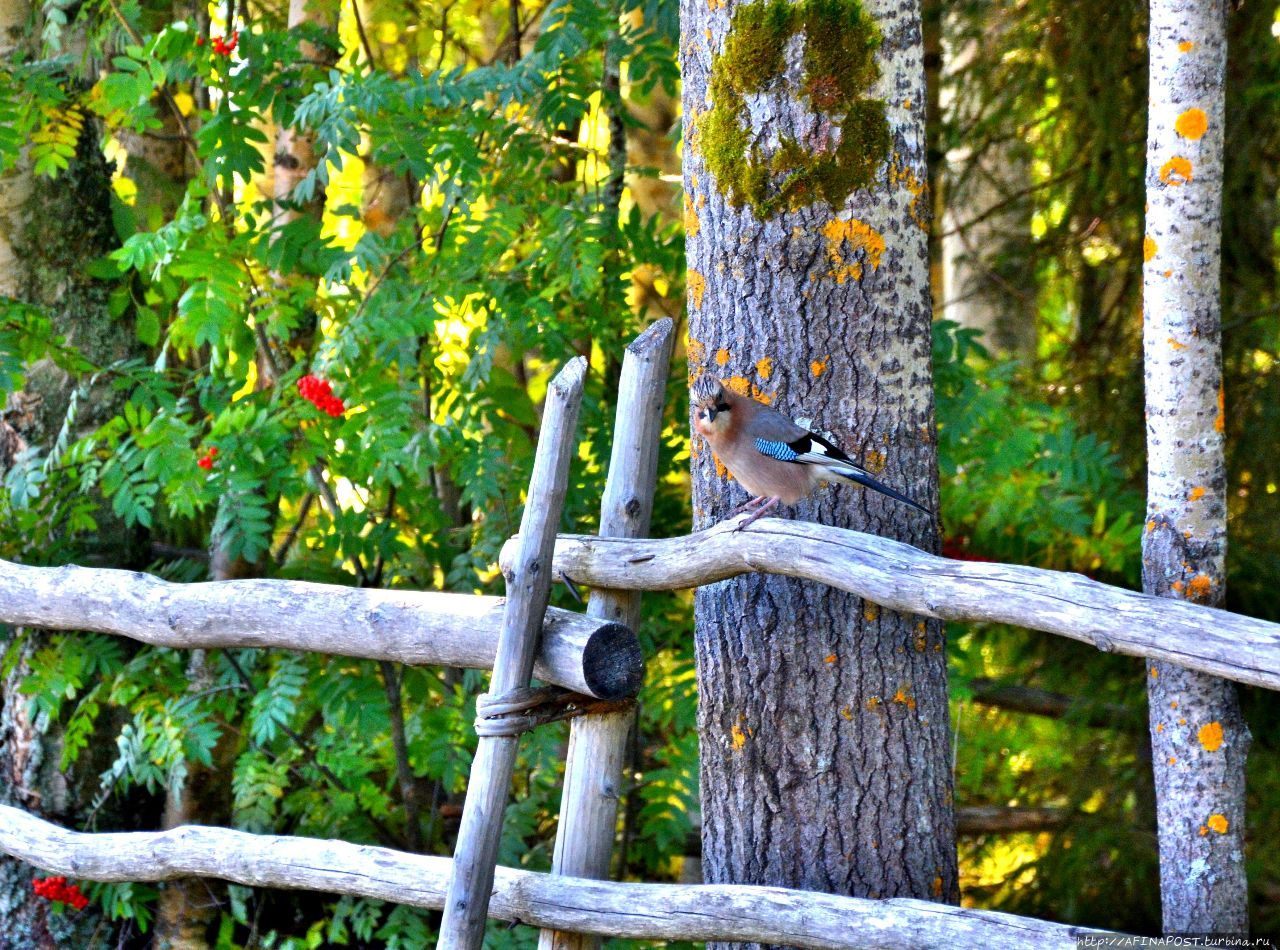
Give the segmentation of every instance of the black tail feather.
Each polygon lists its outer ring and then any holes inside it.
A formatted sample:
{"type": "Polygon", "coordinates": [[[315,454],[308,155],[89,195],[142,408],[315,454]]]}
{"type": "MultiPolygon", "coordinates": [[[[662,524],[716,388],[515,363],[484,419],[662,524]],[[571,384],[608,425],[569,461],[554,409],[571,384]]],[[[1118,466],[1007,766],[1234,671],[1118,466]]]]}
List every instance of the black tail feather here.
{"type": "Polygon", "coordinates": [[[925,514],[932,516],[933,512],[905,495],[893,489],[866,473],[855,469],[833,468],[832,471],[856,483],[872,489],[903,503],[925,514]]]}

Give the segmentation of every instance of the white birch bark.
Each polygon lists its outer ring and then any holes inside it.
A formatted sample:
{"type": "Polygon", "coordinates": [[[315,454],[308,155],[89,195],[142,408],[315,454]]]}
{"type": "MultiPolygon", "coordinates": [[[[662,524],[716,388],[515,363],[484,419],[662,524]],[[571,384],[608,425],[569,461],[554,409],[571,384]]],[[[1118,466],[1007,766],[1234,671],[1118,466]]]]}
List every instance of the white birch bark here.
{"type": "MultiPolygon", "coordinates": [[[[1226,539],[1226,478],[1223,445],[1224,394],[1222,390],[1219,287],[1226,10],[1221,1],[1152,0],[1150,32],[1150,106],[1146,181],[1148,206],[1144,247],[1144,346],[1147,408],[1148,518],[1143,538],[1144,589],[1150,593],[1218,606],[1223,600],[1226,539]]],[[[1244,857],[1244,768],[1249,738],[1232,683],[1167,663],[1150,663],[1147,676],[1159,836],[1163,921],[1166,932],[1243,932],[1248,926],[1244,857]]]]}

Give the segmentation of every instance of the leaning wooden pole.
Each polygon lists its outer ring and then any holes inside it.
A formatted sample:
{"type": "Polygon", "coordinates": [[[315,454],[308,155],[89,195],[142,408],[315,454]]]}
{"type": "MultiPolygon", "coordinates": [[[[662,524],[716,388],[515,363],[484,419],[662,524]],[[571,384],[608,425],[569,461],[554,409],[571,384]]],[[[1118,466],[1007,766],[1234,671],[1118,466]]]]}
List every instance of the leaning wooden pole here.
{"type": "MultiPolygon", "coordinates": [[[[522,541],[516,561],[506,576],[508,599],[488,696],[494,701],[512,698],[529,687],[537,646],[537,636],[548,601],[552,578],[551,559],[567,487],[569,466],[576,449],[575,430],[587,366],[585,357],[571,360],[551,383],[547,393],[537,451],[521,526],[522,541]]],[[[482,944],[489,900],[493,884],[502,823],[518,746],[518,734],[481,735],[473,762],[437,946],[443,950],[478,950],[482,944]]]]}
{"type": "MultiPolygon", "coordinates": [[[[637,538],[647,535],[653,505],[666,384],[674,337],[673,321],[664,318],[652,325],[627,348],[621,372],[609,472],[601,506],[600,536],[637,538]]],[[[607,879],[613,846],[626,740],[635,718],[634,703],[619,710],[577,718],[572,722],[553,864],[554,874],[582,878],[607,879]]],[[[640,615],[641,592],[596,588],[590,594],[587,615],[637,629],[640,615]]],[[[542,950],[585,950],[600,947],[600,936],[543,929],[539,945],[542,950]]]]}
{"type": "MultiPolygon", "coordinates": [[[[1142,546],[1144,592],[1217,607],[1224,601],[1227,507],[1221,350],[1220,269],[1226,55],[1226,5],[1220,0],[1151,0],[1149,120],[1146,181],[1147,208],[1143,279],[1148,511],[1142,546]]],[[[1176,663],[1150,663],[1147,677],[1157,816],[1163,923],[1166,933],[1243,933],[1248,927],[1247,884],[1244,859],[1245,765],[1250,739],[1233,684],[1176,663]]]]}

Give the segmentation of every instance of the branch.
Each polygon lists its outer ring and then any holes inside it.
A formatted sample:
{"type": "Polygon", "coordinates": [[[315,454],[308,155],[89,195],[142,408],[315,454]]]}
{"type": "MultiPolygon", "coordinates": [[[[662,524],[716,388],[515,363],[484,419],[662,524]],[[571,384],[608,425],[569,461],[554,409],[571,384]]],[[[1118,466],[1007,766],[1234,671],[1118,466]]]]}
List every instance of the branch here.
{"type": "MultiPolygon", "coordinates": [[[[393,661],[414,665],[436,665],[488,669],[493,665],[503,613],[503,598],[462,594],[352,588],[297,581],[253,579],[178,585],[138,572],[65,566],[57,568],[29,567],[0,560],[0,623],[60,630],[86,630],[122,635],[151,645],[181,648],[280,648],[393,661]]],[[[623,626],[551,607],[545,615],[535,674],[541,680],[606,700],[634,696],[643,676],[643,660],[635,634],[623,626]]]]}
{"type": "Polygon", "coordinates": [[[1059,829],[1074,816],[1069,809],[1057,807],[1012,807],[990,806],[965,806],[956,808],[956,833],[960,836],[971,836],[1049,831],[1059,829]]]}
{"type": "MultiPolygon", "coordinates": [[[[1096,582],[1081,575],[1019,565],[955,561],[927,554],[909,545],[876,536],[818,524],[769,518],[738,532],[730,521],[698,534],[663,540],[636,540],[570,535],[558,539],[553,569],[589,586],[620,589],[669,590],[696,587],[746,573],[767,572],[818,581],[856,594],[889,609],[952,621],[1004,623],[1078,639],[1101,650],[1162,660],[1252,685],[1280,690],[1280,625],[1188,602],[1155,597],[1096,582]]],[[[499,562],[507,564],[513,547],[509,541],[499,562]]]]}
{"type": "Polygon", "coordinates": [[[1142,713],[1119,704],[1101,703],[1082,697],[1072,696],[1034,687],[1014,684],[1004,686],[991,678],[976,678],[969,683],[974,701],[1009,711],[1067,720],[1091,727],[1146,732],[1147,724],[1142,713]]]}
{"type": "MultiPolygon", "coordinates": [[[[910,950],[933,946],[960,950],[1075,949],[1079,937],[1107,932],[1010,915],[909,899],[872,900],[762,886],[633,884],[560,877],[498,867],[489,910],[490,917],[535,926],[653,941],[662,940],[759,942],[809,948],[858,948],[873,945],[882,950],[910,950]]],[[[214,877],[246,885],[311,890],[367,897],[435,910],[441,909],[452,862],[444,857],[413,855],[333,840],[257,835],[227,829],[185,826],[162,832],[87,834],[68,831],[9,806],[0,806],[0,851],[50,872],[96,881],[160,881],[189,876],[214,877]]]]}

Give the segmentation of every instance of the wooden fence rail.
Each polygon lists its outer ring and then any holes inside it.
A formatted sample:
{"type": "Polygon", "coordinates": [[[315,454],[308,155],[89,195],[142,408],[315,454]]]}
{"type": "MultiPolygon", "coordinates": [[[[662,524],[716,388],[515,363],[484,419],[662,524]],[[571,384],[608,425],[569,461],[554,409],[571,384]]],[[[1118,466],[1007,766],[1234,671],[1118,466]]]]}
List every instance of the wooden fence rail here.
{"type": "MultiPolygon", "coordinates": [[[[243,580],[188,584],[171,583],[143,573],[71,566],[53,568],[31,567],[0,560],[0,623],[60,630],[87,630],[121,635],[153,645],[181,648],[279,648],[426,665],[492,669],[503,618],[504,598],[461,594],[354,588],[297,581],[243,580]]],[[[554,608],[547,610],[534,674],[543,681],[606,700],[634,696],[643,679],[643,657],[635,634],[624,625],[554,608]]]]}
{"type": "MultiPolygon", "coordinates": [[[[730,940],[841,950],[872,946],[886,950],[919,950],[946,946],[950,950],[1075,950],[1077,937],[1105,932],[1005,914],[908,899],[874,900],[749,885],[675,885],[616,883],[497,868],[488,916],[540,927],[645,940],[730,940]]],[[[211,877],[251,886],[312,890],[379,899],[430,909],[442,909],[452,863],[448,858],[416,855],[339,841],[253,834],[221,828],[185,826],[162,832],[74,833],[8,806],[0,806],[0,851],[51,872],[93,881],[155,882],[190,876],[211,877]]]]}
{"type": "MultiPolygon", "coordinates": [[[[1001,622],[1060,635],[1088,643],[1102,650],[1167,661],[1251,685],[1280,690],[1280,625],[1188,602],[1155,597],[1096,582],[1081,575],[1025,566],[944,559],[889,539],[813,523],[768,518],[757,521],[744,531],[734,530],[741,520],[726,522],[698,534],[660,540],[639,540],[575,535],[558,538],[554,562],[556,572],[593,587],[655,591],[696,587],[745,573],[769,572],[822,582],[853,593],[889,609],[948,620],[1001,622]]],[[[505,564],[511,547],[510,541],[501,554],[505,564]]]]}

